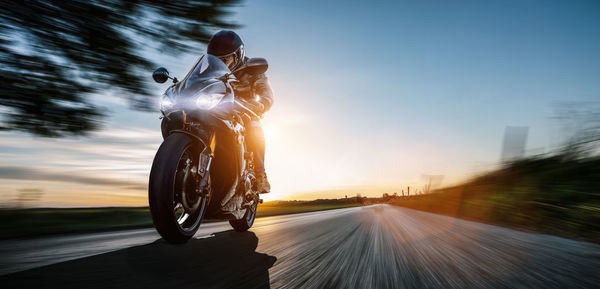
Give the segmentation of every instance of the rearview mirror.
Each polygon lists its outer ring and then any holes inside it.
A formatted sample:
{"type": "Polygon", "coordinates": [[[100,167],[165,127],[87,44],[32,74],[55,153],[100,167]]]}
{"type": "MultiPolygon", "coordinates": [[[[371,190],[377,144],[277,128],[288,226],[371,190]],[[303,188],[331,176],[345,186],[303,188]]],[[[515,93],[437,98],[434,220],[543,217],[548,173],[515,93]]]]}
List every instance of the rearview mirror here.
{"type": "Polygon", "coordinates": [[[266,72],[268,68],[268,64],[266,59],[262,58],[249,58],[246,63],[246,67],[243,69],[245,70],[249,73],[253,75],[257,75],[266,72]]]}
{"type": "Polygon", "coordinates": [[[169,72],[164,67],[160,67],[153,72],[152,76],[154,80],[158,83],[162,83],[166,82],[169,78],[169,72]]]}

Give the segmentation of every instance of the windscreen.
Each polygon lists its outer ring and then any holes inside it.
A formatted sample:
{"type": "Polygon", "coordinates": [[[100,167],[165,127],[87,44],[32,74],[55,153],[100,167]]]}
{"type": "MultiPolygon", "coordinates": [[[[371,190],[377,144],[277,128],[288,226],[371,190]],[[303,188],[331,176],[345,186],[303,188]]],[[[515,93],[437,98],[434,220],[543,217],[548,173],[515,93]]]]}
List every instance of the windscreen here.
{"type": "Polygon", "coordinates": [[[221,81],[216,79],[230,72],[227,66],[218,58],[210,54],[206,54],[201,57],[194,67],[190,71],[183,80],[167,90],[165,94],[169,94],[177,100],[193,96],[197,92],[210,85],[214,84],[221,81]]]}

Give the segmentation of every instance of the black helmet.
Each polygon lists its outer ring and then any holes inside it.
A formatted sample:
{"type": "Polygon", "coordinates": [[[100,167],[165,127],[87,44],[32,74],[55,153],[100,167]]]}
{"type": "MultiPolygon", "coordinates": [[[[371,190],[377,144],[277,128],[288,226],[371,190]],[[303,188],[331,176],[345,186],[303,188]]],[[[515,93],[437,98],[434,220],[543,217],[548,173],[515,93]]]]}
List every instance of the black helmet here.
{"type": "Polygon", "coordinates": [[[228,66],[232,70],[237,67],[241,64],[244,58],[245,54],[244,44],[242,40],[239,35],[232,31],[226,30],[222,30],[213,35],[208,45],[207,49],[207,53],[218,57],[222,59],[233,56],[233,62],[228,66]]]}

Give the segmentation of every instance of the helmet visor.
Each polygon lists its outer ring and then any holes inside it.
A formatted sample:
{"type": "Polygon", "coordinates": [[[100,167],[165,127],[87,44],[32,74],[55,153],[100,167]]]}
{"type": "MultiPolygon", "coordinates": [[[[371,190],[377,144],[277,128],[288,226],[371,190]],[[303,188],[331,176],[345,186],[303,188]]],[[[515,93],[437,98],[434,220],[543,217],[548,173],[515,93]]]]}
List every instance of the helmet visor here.
{"type": "Polygon", "coordinates": [[[231,69],[238,67],[245,55],[245,52],[244,45],[241,45],[237,50],[231,53],[225,55],[221,55],[217,57],[221,60],[231,69]]]}

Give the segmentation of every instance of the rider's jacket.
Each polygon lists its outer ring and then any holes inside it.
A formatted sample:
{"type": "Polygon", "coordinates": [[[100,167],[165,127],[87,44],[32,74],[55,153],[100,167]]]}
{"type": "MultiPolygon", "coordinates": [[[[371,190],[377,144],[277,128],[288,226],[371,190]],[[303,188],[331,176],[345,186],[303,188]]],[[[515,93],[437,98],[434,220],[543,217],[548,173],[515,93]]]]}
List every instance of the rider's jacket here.
{"type": "MultiPolygon", "coordinates": [[[[235,96],[243,99],[252,103],[261,103],[265,108],[261,110],[258,106],[252,107],[253,111],[260,115],[261,115],[270,109],[273,103],[273,92],[269,83],[268,79],[264,73],[259,75],[252,75],[243,71],[245,70],[241,70],[234,73],[238,81],[232,84],[234,90],[235,96]]],[[[245,57],[241,65],[244,65],[249,58],[245,57]]]]}

